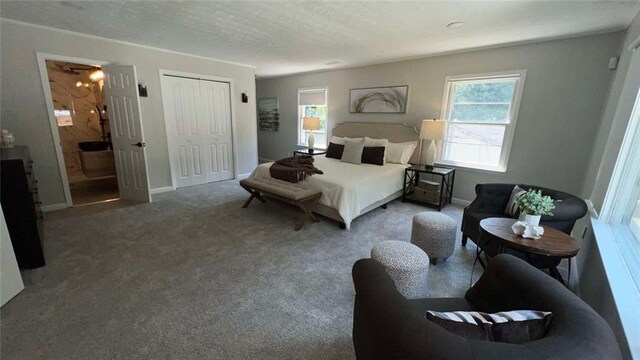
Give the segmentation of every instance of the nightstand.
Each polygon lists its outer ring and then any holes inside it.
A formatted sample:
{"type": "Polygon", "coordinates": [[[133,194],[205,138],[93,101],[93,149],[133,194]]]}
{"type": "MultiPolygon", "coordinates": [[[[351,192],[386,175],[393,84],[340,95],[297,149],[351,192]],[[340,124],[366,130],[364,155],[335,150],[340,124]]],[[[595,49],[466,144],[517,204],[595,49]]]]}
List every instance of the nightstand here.
{"type": "Polygon", "coordinates": [[[310,149],[299,149],[301,150],[296,150],[293,152],[294,156],[294,157],[298,155],[312,155],[310,156],[321,155],[326,154],[326,150],[317,150],[317,149],[312,152],[309,152],[310,149]]]}
{"type": "Polygon", "coordinates": [[[438,208],[439,212],[446,204],[451,204],[455,175],[455,169],[446,167],[422,165],[413,165],[405,169],[403,187],[402,202],[409,201],[419,203],[438,208]],[[429,176],[429,180],[424,179],[429,176]]]}

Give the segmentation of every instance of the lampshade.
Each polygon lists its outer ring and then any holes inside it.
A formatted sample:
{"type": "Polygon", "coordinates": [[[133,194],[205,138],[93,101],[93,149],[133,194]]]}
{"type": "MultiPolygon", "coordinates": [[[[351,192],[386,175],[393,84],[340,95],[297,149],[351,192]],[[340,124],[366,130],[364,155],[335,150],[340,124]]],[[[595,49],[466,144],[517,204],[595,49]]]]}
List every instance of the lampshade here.
{"type": "Polygon", "coordinates": [[[320,130],[320,119],[317,117],[304,117],[303,120],[303,129],[306,130],[312,130],[310,131],[316,130],[320,130]]]}
{"type": "Polygon", "coordinates": [[[446,126],[447,122],[443,120],[429,119],[422,120],[420,135],[420,139],[433,140],[443,140],[446,134],[446,126]]]}

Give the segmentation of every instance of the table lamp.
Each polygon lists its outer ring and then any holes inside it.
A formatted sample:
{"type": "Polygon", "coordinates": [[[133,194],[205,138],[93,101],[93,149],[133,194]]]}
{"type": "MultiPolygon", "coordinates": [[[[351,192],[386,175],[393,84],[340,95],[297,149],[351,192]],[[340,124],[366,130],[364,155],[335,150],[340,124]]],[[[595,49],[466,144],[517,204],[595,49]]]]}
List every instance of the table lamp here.
{"type": "Polygon", "coordinates": [[[310,151],[308,152],[313,153],[314,145],[315,140],[313,131],[320,130],[320,119],[317,117],[303,117],[303,129],[309,131],[307,143],[310,151]]]}
{"type": "Polygon", "coordinates": [[[420,150],[418,163],[420,164],[420,157],[422,154],[422,140],[430,140],[430,143],[425,161],[426,165],[433,166],[437,158],[437,152],[436,141],[444,139],[446,134],[446,126],[447,122],[443,120],[431,119],[422,120],[420,135],[420,150]]]}

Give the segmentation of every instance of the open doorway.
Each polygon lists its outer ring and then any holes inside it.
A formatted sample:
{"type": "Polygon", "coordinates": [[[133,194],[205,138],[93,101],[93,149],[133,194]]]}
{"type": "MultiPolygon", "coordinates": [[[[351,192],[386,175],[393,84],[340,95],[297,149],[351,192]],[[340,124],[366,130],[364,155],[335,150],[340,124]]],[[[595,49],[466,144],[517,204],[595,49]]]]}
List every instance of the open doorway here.
{"type": "Polygon", "coordinates": [[[71,199],[75,206],[119,199],[120,195],[118,185],[111,134],[103,89],[104,75],[100,66],[87,65],[63,61],[46,60],[46,68],[63,158],[68,180],[71,199]]]}

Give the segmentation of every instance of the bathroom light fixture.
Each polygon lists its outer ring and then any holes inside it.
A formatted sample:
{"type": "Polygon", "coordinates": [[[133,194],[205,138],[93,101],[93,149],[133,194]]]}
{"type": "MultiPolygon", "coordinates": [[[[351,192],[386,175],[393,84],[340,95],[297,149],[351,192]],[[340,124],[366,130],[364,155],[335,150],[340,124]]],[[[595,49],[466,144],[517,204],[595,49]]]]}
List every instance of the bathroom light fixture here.
{"type": "Polygon", "coordinates": [[[463,22],[452,22],[447,25],[447,28],[453,29],[454,28],[459,28],[465,25],[465,23],[463,22]]]}
{"type": "Polygon", "coordinates": [[[98,81],[104,79],[104,75],[105,76],[103,71],[99,69],[97,69],[89,75],[90,79],[93,81],[98,81]]]}

